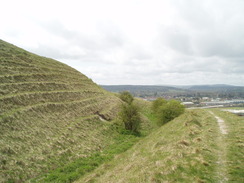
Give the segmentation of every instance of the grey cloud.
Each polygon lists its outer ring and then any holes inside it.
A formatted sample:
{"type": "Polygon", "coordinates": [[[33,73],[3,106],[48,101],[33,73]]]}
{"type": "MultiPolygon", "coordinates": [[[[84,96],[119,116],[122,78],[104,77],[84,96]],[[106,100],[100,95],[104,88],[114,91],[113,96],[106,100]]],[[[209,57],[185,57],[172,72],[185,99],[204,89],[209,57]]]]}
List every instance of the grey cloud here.
{"type": "MultiPolygon", "coordinates": [[[[33,28],[37,33],[29,37],[23,28],[23,32],[16,26],[14,30],[19,31],[10,31],[11,27],[6,30],[11,38],[30,43],[31,51],[38,54],[56,59],[70,65],[90,77],[96,82],[100,84],[176,84],[229,83],[238,83],[244,85],[243,81],[244,65],[244,0],[165,0],[170,4],[169,9],[170,13],[155,9],[155,15],[149,7],[143,7],[143,12],[149,12],[141,14],[134,11],[128,12],[122,11],[111,18],[112,14],[104,15],[96,14],[93,18],[88,16],[85,22],[79,21],[77,17],[67,16],[67,18],[71,18],[73,22],[77,21],[77,26],[72,23],[73,29],[64,23],[66,22],[59,17],[42,18],[42,22],[33,19],[35,23],[33,28]],[[90,27],[94,28],[93,33],[89,32],[90,27]],[[45,33],[39,38],[35,35],[45,33]],[[127,18],[131,16],[131,20],[127,18]]],[[[123,1],[126,5],[130,6],[131,2],[123,1]]],[[[140,10],[140,2],[138,0],[138,6],[134,6],[140,10]]],[[[26,29],[29,29],[32,25],[27,23],[26,29]]],[[[102,2],[107,6],[106,2],[102,2]]]]}
{"type": "Polygon", "coordinates": [[[244,48],[244,15],[243,8],[244,10],[244,5],[243,1],[239,0],[235,0],[230,5],[229,1],[224,0],[208,1],[210,0],[202,1],[196,1],[190,0],[188,1],[173,1],[173,6],[176,7],[178,15],[183,23],[183,25],[176,25],[169,28],[169,30],[162,32],[164,38],[166,36],[166,42],[169,46],[175,50],[189,55],[193,54],[198,56],[209,57],[213,56],[226,57],[244,57],[243,46],[244,48]]]}
{"type": "Polygon", "coordinates": [[[124,43],[126,39],[125,35],[120,31],[116,25],[111,22],[104,23],[103,21],[103,23],[99,23],[97,27],[98,31],[99,32],[101,37],[101,41],[105,43],[106,44],[102,46],[110,47],[108,48],[120,47],[124,46],[124,43]]]}
{"type": "Polygon", "coordinates": [[[214,22],[213,11],[212,7],[209,5],[210,1],[208,0],[201,1],[197,0],[191,0],[183,1],[173,0],[171,2],[176,9],[177,11],[177,16],[178,16],[182,19],[187,21],[187,26],[189,26],[193,29],[195,29],[199,31],[207,30],[210,28],[208,27],[214,26],[214,22]]]}
{"type": "Polygon", "coordinates": [[[63,24],[58,21],[53,21],[49,22],[41,22],[40,24],[44,30],[45,30],[50,34],[59,38],[65,41],[64,45],[56,45],[56,47],[47,45],[41,44],[33,50],[37,53],[58,59],[79,59],[86,62],[100,62],[104,60],[102,58],[104,53],[111,52],[115,49],[123,47],[124,43],[124,37],[120,31],[119,31],[115,25],[105,24],[99,24],[98,31],[97,29],[98,34],[97,34],[92,37],[88,35],[83,34],[77,31],[70,30],[63,25],[63,24]],[[75,53],[75,54],[71,52],[72,48],[82,50],[82,53],[75,53]]]}
{"type": "Polygon", "coordinates": [[[232,59],[231,61],[231,59],[225,62],[224,69],[225,67],[225,73],[234,73],[238,75],[243,75],[244,71],[244,58],[240,58],[242,59],[232,59]]]}
{"type": "Polygon", "coordinates": [[[208,57],[210,56],[229,57],[244,57],[243,46],[244,48],[244,25],[243,23],[243,27],[238,30],[230,30],[230,32],[221,30],[221,28],[218,28],[218,29],[211,32],[211,31],[208,32],[203,35],[200,35],[194,39],[194,44],[196,48],[196,49],[200,55],[208,57]]]}
{"type": "MultiPolygon", "coordinates": [[[[76,48],[77,49],[79,47],[75,47],[72,45],[68,46],[68,47],[65,45],[56,45],[39,44],[37,48],[33,48],[29,49],[30,51],[38,54],[44,56],[50,57],[56,59],[78,59],[82,57],[84,57],[85,54],[84,51],[82,51],[74,53],[72,50],[72,48],[76,48]],[[65,50],[67,51],[64,51],[65,50]]],[[[80,49],[82,49],[81,47],[80,49]]]]}
{"type": "Polygon", "coordinates": [[[79,33],[78,32],[67,29],[62,23],[56,20],[56,21],[43,22],[39,22],[40,26],[46,30],[48,32],[56,36],[58,36],[66,39],[70,39],[72,40],[78,37],[79,37],[79,33]]]}
{"type": "Polygon", "coordinates": [[[163,36],[166,43],[168,45],[173,49],[179,52],[190,55],[194,53],[193,52],[192,46],[191,39],[190,35],[186,32],[182,32],[184,31],[179,27],[171,27],[164,31],[164,36],[163,36]]]}
{"type": "Polygon", "coordinates": [[[114,24],[99,24],[99,25],[97,30],[98,34],[93,36],[93,37],[83,34],[77,31],[70,30],[63,25],[63,24],[58,21],[53,21],[46,23],[42,23],[43,28],[47,30],[50,33],[56,36],[60,36],[60,37],[68,40],[77,45],[82,46],[88,49],[103,49],[122,46],[124,41],[122,33],[118,30],[114,24]]]}
{"type": "Polygon", "coordinates": [[[176,61],[173,63],[175,63],[175,67],[171,67],[174,68],[170,71],[176,73],[192,73],[197,72],[216,73],[222,73],[229,74],[233,73],[239,75],[244,73],[244,62],[241,63],[239,62],[227,60],[223,60],[217,57],[201,58],[193,57],[195,58],[190,58],[188,59],[192,61],[183,61],[180,63],[176,61]]]}
{"type": "Polygon", "coordinates": [[[48,57],[53,58],[59,59],[62,58],[67,58],[67,55],[63,54],[60,50],[60,48],[58,49],[56,49],[51,46],[43,45],[44,44],[39,44],[37,48],[31,48],[30,51],[34,53],[39,54],[39,55],[48,57]]]}
{"type": "Polygon", "coordinates": [[[148,60],[153,58],[153,55],[144,49],[139,49],[135,48],[133,52],[131,51],[129,51],[130,57],[132,59],[144,60],[148,60]]]}
{"type": "Polygon", "coordinates": [[[142,47],[135,45],[132,46],[134,47],[124,48],[124,49],[126,53],[128,59],[124,60],[124,64],[135,67],[135,66],[139,65],[140,67],[141,65],[145,66],[145,64],[150,65],[151,63],[149,62],[153,60],[153,53],[149,53],[151,52],[147,50],[142,47]]]}

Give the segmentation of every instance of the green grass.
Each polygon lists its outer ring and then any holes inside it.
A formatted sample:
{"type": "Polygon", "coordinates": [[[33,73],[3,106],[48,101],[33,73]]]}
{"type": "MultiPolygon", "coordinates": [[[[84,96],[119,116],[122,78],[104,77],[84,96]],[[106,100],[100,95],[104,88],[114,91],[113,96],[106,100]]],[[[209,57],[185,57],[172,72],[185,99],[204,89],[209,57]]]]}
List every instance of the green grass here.
{"type": "Polygon", "coordinates": [[[77,179],[92,171],[102,164],[111,161],[114,157],[114,156],[124,152],[134,145],[140,138],[132,134],[126,133],[122,134],[121,132],[119,135],[115,137],[114,142],[114,143],[106,148],[102,151],[100,152],[94,153],[87,157],[80,158],[70,163],[66,164],[62,167],[54,170],[45,175],[42,176],[31,181],[32,182],[59,182],[61,183],[72,182],[77,179]]]}
{"type": "MultiPolygon", "coordinates": [[[[219,163],[221,157],[225,157],[222,153],[224,145],[219,142],[224,143],[220,133],[218,125],[215,118],[206,110],[187,110],[184,114],[153,132],[124,153],[117,156],[109,162],[105,163],[90,173],[81,178],[76,182],[133,182],[206,182],[221,182],[223,177],[220,173],[224,170],[219,163]]],[[[243,170],[241,164],[241,157],[243,157],[243,152],[237,144],[233,144],[230,149],[228,147],[227,159],[221,161],[225,162],[233,162],[229,164],[227,163],[227,175],[230,181],[237,182],[242,182],[243,170]]],[[[240,137],[236,139],[236,137],[240,135],[241,131],[234,135],[232,141],[230,136],[228,139],[231,143],[227,143],[226,148],[235,141],[241,141],[240,137]]],[[[237,118],[233,118],[234,121],[232,122],[233,128],[237,129],[239,124],[237,118]],[[238,125],[234,125],[235,121],[238,125]]]]}
{"type": "Polygon", "coordinates": [[[140,108],[140,113],[142,118],[143,124],[141,127],[141,133],[137,134],[133,134],[130,132],[125,130],[122,124],[119,119],[114,120],[114,122],[108,123],[108,129],[110,129],[112,134],[116,134],[110,142],[114,142],[103,149],[97,152],[91,154],[84,157],[79,158],[69,163],[64,164],[59,168],[53,170],[48,173],[36,178],[31,180],[30,182],[72,182],[84,176],[88,173],[94,171],[98,167],[105,163],[107,163],[114,159],[118,155],[125,152],[129,149],[137,142],[142,139],[154,129],[151,125],[151,121],[147,118],[145,114],[149,114],[152,115],[150,109],[150,103],[141,100],[137,100],[136,103],[140,108]]]}
{"type": "Polygon", "coordinates": [[[151,110],[151,102],[146,101],[139,99],[135,99],[134,103],[139,107],[139,112],[144,115],[141,115],[142,120],[141,129],[140,131],[143,136],[145,136],[151,133],[154,129],[158,128],[157,121],[157,119],[155,115],[151,110]]]}
{"type": "Polygon", "coordinates": [[[15,46],[0,40],[0,103],[1,107],[0,112],[0,182],[22,182],[35,177],[86,156],[98,152],[114,142],[115,132],[109,128],[109,121],[115,118],[119,108],[120,100],[116,97],[98,86],[87,77],[76,70],[60,62],[33,54],[15,46]],[[101,115],[106,121],[100,120],[101,115]]]}
{"type": "MultiPolygon", "coordinates": [[[[213,110],[213,112],[224,120],[226,124],[228,133],[224,138],[223,140],[225,141],[224,145],[226,150],[226,175],[230,183],[231,182],[244,182],[244,169],[243,165],[244,165],[243,161],[244,153],[244,117],[238,116],[234,114],[224,111],[219,110],[221,109],[217,109],[213,110]]],[[[244,108],[237,108],[243,110],[244,108]]]]}
{"type": "Polygon", "coordinates": [[[139,106],[142,122],[139,136],[132,135],[122,129],[119,122],[113,123],[112,121],[116,116],[121,102],[116,94],[112,94],[100,88],[88,78],[74,69],[57,61],[32,54],[5,42],[0,40],[0,132],[0,182],[24,182],[32,180],[32,182],[71,182],[75,180],[79,182],[186,182],[221,182],[225,176],[229,182],[243,182],[243,135],[243,118],[217,109],[210,109],[217,115],[225,120],[228,128],[228,134],[224,136],[220,133],[216,120],[207,110],[189,110],[184,114],[159,128],[156,123],[157,119],[151,112],[150,103],[142,100],[135,100],[136,105],[139,106]]]}

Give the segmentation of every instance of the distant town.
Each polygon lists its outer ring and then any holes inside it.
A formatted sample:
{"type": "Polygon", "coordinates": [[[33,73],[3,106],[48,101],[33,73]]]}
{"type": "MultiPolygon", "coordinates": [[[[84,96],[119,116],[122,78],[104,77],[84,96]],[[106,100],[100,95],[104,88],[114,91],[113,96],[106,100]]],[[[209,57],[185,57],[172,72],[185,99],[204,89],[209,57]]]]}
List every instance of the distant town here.
{"type": "MultiPolygon", "coordinates": [[[[244,99],[232,99],[220,98],[202,97],[173,97],[165,96],[161,98],[164,98],[168,100],[173,99],[175,99],[181,101],[183,105],[184,105],[187,107],[199,107],[210,106],[227,107],[234,107],[232,106],[240,107],[244,107],[244,99]]],[[[152,101],[159,97],[138,97],[145,99],[143,100],[152,101]]]]}

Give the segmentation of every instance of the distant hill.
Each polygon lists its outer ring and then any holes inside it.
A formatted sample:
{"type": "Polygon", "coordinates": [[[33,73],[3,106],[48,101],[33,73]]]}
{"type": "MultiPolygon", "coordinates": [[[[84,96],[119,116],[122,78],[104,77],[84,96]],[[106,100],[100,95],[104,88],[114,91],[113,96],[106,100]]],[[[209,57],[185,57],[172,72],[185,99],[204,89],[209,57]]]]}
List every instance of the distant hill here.
{"type": "Polygon", "coordinates": [[[198,85],[188,86],[190,87],[186,89],[192,90],[199,91],[244,91],[244,87],[242,86],[225,85],[221,84],[217,84],[215,85],[198,85]]]}
{"type": "Polygon", "coordinates": [[[167,93],[167,94],[171,93],[175,94],[176,93],[182,93],[186,92],[186,89],[184,89],[168,86],[150,85],[102,85],[100,86],[107,90],[113,92],[117,92],[128,91],[132,93],[133,95],[138,96],[155,96],[167,93]]]}
{"type": "Polygon", "coordinates": [[[142,91],[147,91],[156,92],[161,91],[165,92],[176,91],[185,91],[185,90],[174,87],[168,86],[149,85],[101,85],[101,87],[110,91],[116,92],[127,91],[135,92],[142,91]]]}
{"type": "Polygon", "coordinates": [[[107,126],[105,122],[113,119],[116,115],[120,101],[117,97],[106,91],[94,83],[87,77],[76,70],[60,62],[33,54],[1,40],[0,41],[0,136],[0,182],[22,182],[30,178],[35,177],[42,173],[68,162],[98,150],[109,144],[113,135],[107,126]]]}
{"type": "Polygon", "coordinates": [[[152,85],[102,85],[100,86],[109,91],[114,92],[129,91],[134,95],[138,97],[149,97],[172,96],[170,97],[179,96],[196,96],[196,92],[199,95],[205,96],[209,96],[213,95],[214,96],[218,95],[224,97],[244,97],[244,86],[236,86],[228,85],[219,84],[215,85],[181,85],[168,86],[152,85]]]}
{"type": "Polygon", "coordinates": [[[102,85],[100,86],[109,91],[116,92],[126,91],[137,92],[141,91],[160,92],[178,92],[197,91],[211,91],[216,90],[214,91],[233,90],[244,90],[244,86],[238,86],[219,84],[215,84],[217,85],[177,85],[171,86],[151,85],[102,85]]]}

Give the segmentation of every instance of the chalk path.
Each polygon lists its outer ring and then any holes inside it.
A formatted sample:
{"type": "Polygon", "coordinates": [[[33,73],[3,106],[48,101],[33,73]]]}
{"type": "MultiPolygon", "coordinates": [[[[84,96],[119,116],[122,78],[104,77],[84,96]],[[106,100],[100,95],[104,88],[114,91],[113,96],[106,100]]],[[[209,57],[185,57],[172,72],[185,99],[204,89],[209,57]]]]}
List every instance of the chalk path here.
{"type": "Polygon", "coordinates": [[[228,134],[227,128],[223,119],[217,116],[211,111],[209,111],[216,119],[220,129],[220,132],[223,134],[228,134]]]}
{"type": "Polygon", "coordinates": [[[220,133],[223,135],[219,135],[219,136],[216,140],[218,144],[218,148],[219,150],[217,151],[218,155],[218,161],[216,162],[218,166],[217,171],[218,182],[220,183],[224,183],[228,182],[227,174],[227,170],[226,165],[227,167],[226,156],[226,148],[225,135],[229,134],[228,133],[228,130],[224,120],[218,116],[217,116],[211,111],[209,111],[215,118],[217,121],[220,131],[220,133]]]}

